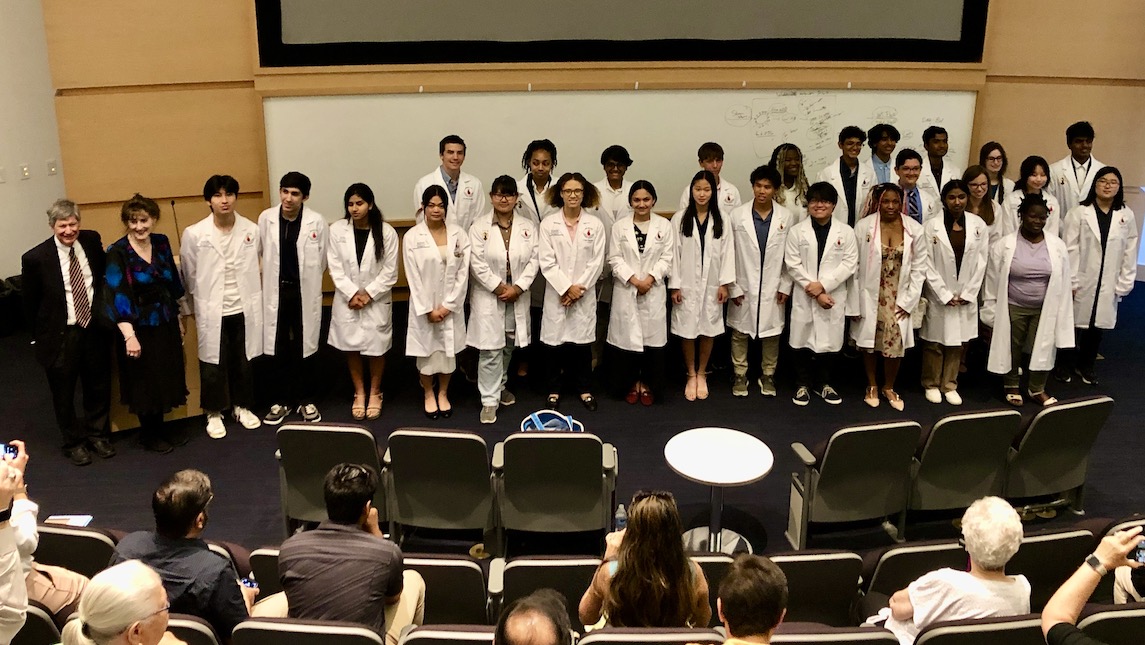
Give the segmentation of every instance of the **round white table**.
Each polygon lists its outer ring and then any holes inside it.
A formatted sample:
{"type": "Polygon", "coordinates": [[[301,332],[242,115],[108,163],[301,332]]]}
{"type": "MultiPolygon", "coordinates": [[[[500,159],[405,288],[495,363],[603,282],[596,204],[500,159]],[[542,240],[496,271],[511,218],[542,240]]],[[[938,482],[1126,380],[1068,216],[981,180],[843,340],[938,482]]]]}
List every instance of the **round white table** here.
{"type": "Polygon", "coordinates": [[[769,447],[756,437],[733,429],[718,427],[700,427],[681,432],[669,440],[664,447],[665,459],[674,472],[685,478],[711,487],[711,504],[707,546],[710,552],[722,552],[724,543],[733,544],[735,538],[747,541],[730,530],[721,529],[724,488],[751,484],[764,478],[773,467],[774,457],[769,447]]]}

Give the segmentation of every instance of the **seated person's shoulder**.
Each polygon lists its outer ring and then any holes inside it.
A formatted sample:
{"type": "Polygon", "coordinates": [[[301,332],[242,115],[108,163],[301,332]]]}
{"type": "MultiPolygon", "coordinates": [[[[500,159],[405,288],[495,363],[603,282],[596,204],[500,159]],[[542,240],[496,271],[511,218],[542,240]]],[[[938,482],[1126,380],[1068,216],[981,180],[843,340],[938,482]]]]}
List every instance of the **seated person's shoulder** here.
{"type": "Polygon", "coordinates": [[[137,559],[155,551],[159,548],[156,540],[157,536],[153,532],[145,531],[138,531],[127,535],[118,541],[114,551],[124,559],[137,559]]]}

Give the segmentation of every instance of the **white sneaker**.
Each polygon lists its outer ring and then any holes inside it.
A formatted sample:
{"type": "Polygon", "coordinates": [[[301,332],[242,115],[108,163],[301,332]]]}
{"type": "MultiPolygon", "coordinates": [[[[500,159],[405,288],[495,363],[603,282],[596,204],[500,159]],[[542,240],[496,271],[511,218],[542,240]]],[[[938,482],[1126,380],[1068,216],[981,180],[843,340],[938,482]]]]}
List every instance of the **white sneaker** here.
{"type": "Polygon", "coordinates": [[[227,433],[221,413],[208,413],[207,418],[206,433],[213,439],[220,439],[225,437],[227,433]]]}
{"type": "Polygon", "coordinates": [[[941,391],[937,388],[926,388],[924,393],[927,401],[931,403],[938,404],[942,402],[942,395],[941,391]]]}
{"type": "Polygon", "coordinates": [[[496,422],[497,405],[493,405],[491,406],[483,406],[480,415],[480,423],[485,424],[492,424],[496,422]]]}
{"type": "Polygon", "coordinates": [[[241,424],[245,429],[257,429],[262,425],[261,420],[248,409],[238,406],[233,406],[232,413],[233,418],[241,424]]]}
{"type": "Polygon", "coordinates": [[[948,403],[952,405],[960,405],[964,402],[961,397],[956,390],[952,390],[945,393],[945,398],[948,403]]]}

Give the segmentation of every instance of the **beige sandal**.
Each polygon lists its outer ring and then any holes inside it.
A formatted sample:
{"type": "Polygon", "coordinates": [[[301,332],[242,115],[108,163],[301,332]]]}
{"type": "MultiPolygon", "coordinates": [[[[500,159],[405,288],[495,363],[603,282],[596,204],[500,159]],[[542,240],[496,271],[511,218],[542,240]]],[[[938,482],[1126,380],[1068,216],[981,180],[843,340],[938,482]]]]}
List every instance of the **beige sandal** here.
{"type": "Polygon", "coordinates": [[[880,402],[877,385],[866,388],[866,392],[863,400],[870,408],[877,408],[880,404],[880,402]]]}
{"type": "Polygon", "coordinates": [[[383,402],[383,394],[379,392],[380,393],[371,393],[369,399],[369,404],[366,410],[365,418],[372,420],[379,418],[382,410],[383,402]]]}
{"type": "Polygon", "coordinates": [[[883,396],[887,399],[890,406],[897,411],[903,411],[905,407],[905,403],[897,393],[892,389],[883,389],[882,392],[883,396]]]}
{"type": "Polygon", "coordinates": [[[366,414],[366,396],[363,392],[362,394],[355,394],[351,409],[352,417],[356,420],[361,420],[365,418],[366,414]]]}

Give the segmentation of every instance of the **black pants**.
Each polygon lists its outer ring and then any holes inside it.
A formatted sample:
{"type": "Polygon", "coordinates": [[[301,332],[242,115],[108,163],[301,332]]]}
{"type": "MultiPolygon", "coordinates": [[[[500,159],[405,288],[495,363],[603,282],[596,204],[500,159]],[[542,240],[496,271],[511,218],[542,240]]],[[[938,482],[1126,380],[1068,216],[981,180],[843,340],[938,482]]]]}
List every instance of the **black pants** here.
{"type": "Polygon", "coordinates": [[[1067,372],[1072,372],[1075,368],[1083,372],[1090,372],[1094,371],[1098,353],[1103,334],[1103,330],[1091,325],[1089,328],[1075,328],[1075,349],[1060,350],[1057,362],[1057,368],[1067,372]]]}
{"type": "Polygon", "coordinates": [[[601,374],[612,374],[611,389],[621,397],[627,394],[638,380],[643,382],[656,398],[663,394],[666,347],[644,347],[642,352],[626,351],[610,345],[606,345],[605,356],[610,368],[601,374]]]}
{"type": "Polygon", "coordinates": [[[795,369],[797,387],[819,388],[830,383],[838,352],[818,353],[808,348],[799,348],[794,351],[793,365],[795,369]]]}
{"type": "Polygon", "coordinates": [[[546,350],[544,359],[547,365],[548,387],[548,393],[561,393],[565,380],[570,381],[579,394],[591,393],[591,383],[592,361],[591,344],[564,343],[557,346],[544,346],[546,350]]]}
{"type": "Polygon", "coordinates": [[[60,349],[53,363],[45,368],[52,396],[54,413],[63,441],[63,449],[70,449],[85,442],[89,438],[99,437],[106,438],[110,435],[109,419],[110,399],[110,362],[111,348],[109,335],[93,327],[85,329],[77,326],[67,326],[60,349]],[[75,394],[77,382],[82,386],[82,399],[84,415],[82,426],[76,426],[75,394]]]}
{"type": "Polygon", "coordinates": [[[250,364],[246,356],[245,339],[245,318],[241,313],[222,317],[218,365],[200,361],[201,399],[201,408],[210,413],[217,413],[234,406],[250,408],[253,400],[252,374],[250,364]]]}
{"type": "Polygon", "coordinates": [[[271,357],[268,376],[271,382],[271,402],[283,403],[292,408],[301,405],[312,403],[315,390],[315,377],[317,370],[315,362],[316,353],[303,358],[303,341],[302,302],[299,285],[281,284],[279,291],[279,302],[274,353],[271,357]]]}

